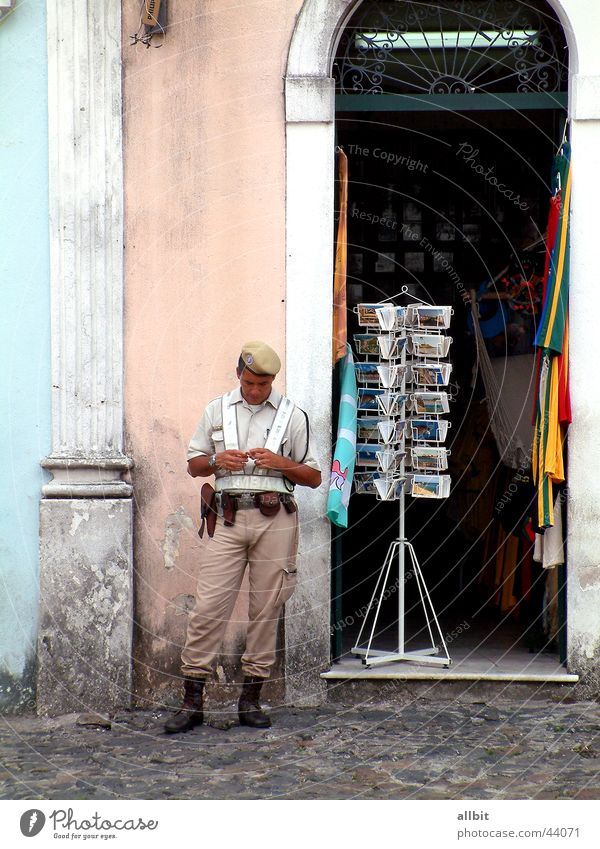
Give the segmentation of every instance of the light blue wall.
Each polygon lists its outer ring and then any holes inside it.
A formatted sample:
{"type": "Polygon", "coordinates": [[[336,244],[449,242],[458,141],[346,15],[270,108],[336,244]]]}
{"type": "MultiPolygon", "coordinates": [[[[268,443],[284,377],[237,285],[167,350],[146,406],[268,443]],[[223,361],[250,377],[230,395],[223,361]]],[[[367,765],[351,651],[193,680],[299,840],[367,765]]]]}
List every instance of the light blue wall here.
{"type": "Polygon", "coordinates": [[[38,515],[40,492],[44,477],[39,461],[50,452],[50,307],[49,284],[47,83],[46,24],[45,0],[21,0],[14,11],[0,23],[0,423],[0,666],[0,712],[31,708],[35,675],[35,650],[38,597],[38,515]]]}

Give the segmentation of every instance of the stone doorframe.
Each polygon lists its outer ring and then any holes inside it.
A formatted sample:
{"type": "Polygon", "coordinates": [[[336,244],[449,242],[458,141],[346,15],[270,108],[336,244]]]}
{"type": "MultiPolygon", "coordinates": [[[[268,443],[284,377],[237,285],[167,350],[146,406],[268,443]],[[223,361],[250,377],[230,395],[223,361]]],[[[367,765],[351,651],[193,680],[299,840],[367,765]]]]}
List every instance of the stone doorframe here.
{"type": "MultiPolygon", "coordinates": [[[[600,58],[596,46],[600,37],[600,22],[588,13],[580,0],[548,0],[564,27],[570,58],[569,85],[572,155],[572,206],[570,315],[570,357],[573,422],[569,432],[568,575],[568,669],[585,677],[593,688],[600,690],[600,474],[588,470],[600,470],[600,395],[593,370],[599,356],[592,316],[600,316],[600,288],[597,284],[597,207],[600,196],[600,58]]],[[[325,448],[331,445],[331,332],[332,310],[335,98],[331,67],[339,39],[350,16],[361,3],[356,0],[305,0],[292,35],[285,79],[286,141],[286,299],[286,356],[287,392],[309,411],[325,470],[330,459],[325,448]]],[[[322,699],[323,683],[318,674],[329,665],[330,591],[330,527],[325,517],[326,481],[317,504],[313,493],[300,493],[302,516],[301,546],[303,582],[286,611],[286,668],[288,700],[306,703],[322,699]]]]}

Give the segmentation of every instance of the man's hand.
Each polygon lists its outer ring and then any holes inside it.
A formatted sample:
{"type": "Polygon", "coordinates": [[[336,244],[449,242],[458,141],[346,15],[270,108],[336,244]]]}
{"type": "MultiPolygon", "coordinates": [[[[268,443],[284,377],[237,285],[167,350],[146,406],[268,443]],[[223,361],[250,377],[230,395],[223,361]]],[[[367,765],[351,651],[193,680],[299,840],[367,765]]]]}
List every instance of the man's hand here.
{"type": "Polygon", "coordinates": [[[241,471],[244,467],[248,460],[249,454],[246,453],[239,450],[231,449],[216,454],[216,463],[219,468],[231,471],[241,471]]]}
{"type": "Polygon", "coordinates": [[[309,466],[295,462],[289,458],[276,454],[265,448],[257,448],[249,450],[248,454],[255,462],[257,469],[268,469],[281,471],[285,476],[294,483],[315,488],[321,484],[321,473],[309,466]]]}
{"type": "MultiPolygon", "coordinates": [[[[244,452],[237,450],[227,450],[216,454],[216,466],[222,470],[233,471],[241,471],[244,467],[248,459],[248,455],[244,452]]],[[[193,477],[207,477],[213,475],[218,468],[209,465],[210,455],[200,455],[188,461],[188,473],[193,477]]]]}
{"type": "Polygon", "coordinates": [[[290,460],[265,448],[257,448],[249,450],[248,454],[255,462],[257,469],[269,469],[283,471],[292,468],[296,465],[290,460]]]}

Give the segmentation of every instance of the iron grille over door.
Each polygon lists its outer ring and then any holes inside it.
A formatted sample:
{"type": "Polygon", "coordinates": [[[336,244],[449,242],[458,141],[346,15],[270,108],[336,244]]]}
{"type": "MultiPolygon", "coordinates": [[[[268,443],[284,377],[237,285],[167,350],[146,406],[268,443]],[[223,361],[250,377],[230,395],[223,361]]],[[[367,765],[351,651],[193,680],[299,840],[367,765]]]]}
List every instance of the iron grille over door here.
{"type": "Polygon", "coordinates": [[[561,26],[545,4],[465,0],[439,0],[435,2],[379,2],[368,0],[360,6],[347,25],[340,43],[334,69],[338,94],[464,94],[509,92],[530,93],[565,91],[567,84],[566,45],[561,26]]]}

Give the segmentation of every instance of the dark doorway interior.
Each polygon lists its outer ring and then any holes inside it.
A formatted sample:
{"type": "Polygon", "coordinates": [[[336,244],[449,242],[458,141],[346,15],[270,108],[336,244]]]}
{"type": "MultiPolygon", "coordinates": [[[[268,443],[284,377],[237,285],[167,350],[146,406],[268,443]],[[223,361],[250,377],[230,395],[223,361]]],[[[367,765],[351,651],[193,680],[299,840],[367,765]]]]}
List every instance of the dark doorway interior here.
{"type": "MultiPolygon", "coordinates": [[[[556,650],[557,612],[544,599],[549,579],[531,559],[522,519],[529,492],[525,486],[502,524],[494,505],[515,474],[502,465],[489,425],[483,387],[476,375],[476,350],[469,322],[468,292],[495,278],[504,268],[529,262],[535,274],[543,271],[544,249],[538,242],[546,230],[551,163],[563,129],[564,114],[561,110],[515,111],[483,112],[341,113],[337,119],[337,140],[349,159],[348,246],[349,340],[358,329],[352,307],[359,302],[377,301],[390,297],[407,284],[412,295],[432,303],[453,305],[451,360],[453,364],[450,447],[453,491],[448,501],[423,501],[407,498],[407,535],[414,545],[444,631],[455,646],[502,650],[518,645],[534,652],[556,650]],[[548,618],[554,616],[554,628],[548,629],[548,618]]],[[[352,496],[349,529],[338,537],[337,558],[341,573],[341,592],[334,610],[334,657],[344,656],[353,645],[388,546],[397,530],[398,503],[377,502],[372,496],[352,496]]],[[[536,308],[526,306],[503,322],[501,332],[488,342],[491,355],[505,359],[532,352],[536,308]]],[[[392,591],[382,610],[377,647],[394,648],[397,617],[397,595],[392,591]]],[[[414,649],[425,638],[415,585],[407,582],[408,638],[412,632],[414,649]]],[[[493,316],[498,307],[497,283],[482,308],[482,315],[493,316]]]]}

